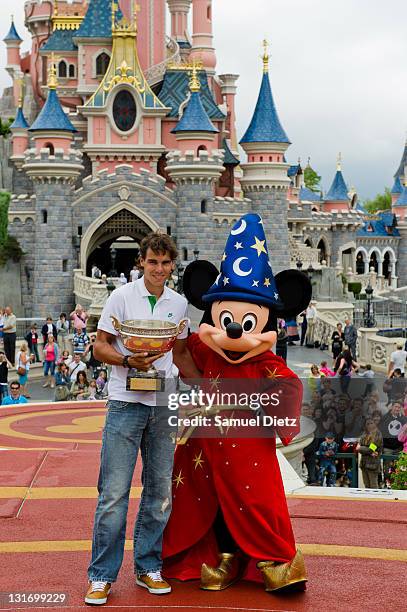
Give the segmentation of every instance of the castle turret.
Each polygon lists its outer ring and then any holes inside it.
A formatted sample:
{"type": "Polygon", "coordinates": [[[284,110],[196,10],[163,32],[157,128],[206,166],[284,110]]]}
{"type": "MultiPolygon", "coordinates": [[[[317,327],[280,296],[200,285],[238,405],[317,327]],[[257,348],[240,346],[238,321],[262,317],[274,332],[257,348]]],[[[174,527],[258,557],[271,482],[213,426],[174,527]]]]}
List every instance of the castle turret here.
{"type": "Polygon", "coordinates": [[[348,211],[350,207],[350,200],[348,192],[348,188],[343,177],[341,165],[341,155],[339,152],[337,164],[337,170],[334,179],[330,188],[324,199],[324,203],[323,208],[324,212],[341,211],[348,211]]]}
{"type": "Polygon", "coordinates": [[[399,198],[402,193],[403,189],[403,186],[400,180],[400,177],[396,176],[391,192],[392,204],[393,206],[399,198]]]}
{"type": "Polygon", "coordinates": [[[202,61],[205,68],[209,74],[213,74],[216,66],[216,56],[213,44],[212,0],[193,0],[193,22],[192,51],[190,56],[190,60],[202,61]]]}
{"type": "Polygon", "coordinates": [[[178,42],[188,42],[188,17],[192,1],[193,0],[167,0],[169,10],[171,17],[171,36],[178,42]]]}
{"type": "Polygon", "coordinates": [[[23,85],[23,81],[21,78],[20,83],[20,91],[17,114],[14,121],[10,126],[10,130],[12,134],[12,142],[13,154],[11,159],[19,170],[21,168],[24,162],[25,152],[28,147],[29,138],[28,133],[29,125],[23,113],[23,93],[22,89],[23,85]]]}
{"type": "Polygon", "coordinates": [[[220,132],[212,123],[206,111],[203,106],[200,94],[201,87],[196,64],[194,64],[190,84],[190,98],[178,123],[172,131],[176,136],[181,151],[205,149],[211,152],[214,147],[215,136],[220,132]]]}
{"type": "Polygon", "coordinates": [[[247,163],[241,165],[243,172],[241,183],[245,197],[251,198],[253,205],[253,212],[257,212],[262,216],[269,247],[273,255],[274,266],[279,270],[289,267],[290,261],[290,254],[287,248],[288,242],[288,233],[287,218],[288,210],[287,191],[291,182],[287,175],[288,165],[284,160],[284,154],[291,143],[279,120],[273,98],[269,76],[269,57],[267,41],[264,41],[263,72],[261,87],[256,106],[250,125],[240,143],[248,156],[247,163]]]}
{"type": "Polygon", "coordinates": [[[18,102],[19,90],[17,80],[22,76],[21,69],[21,62],[20,49],[22,40],[17,31],[14,24],[13,16],[12,15],[11,25],[9,31],[3,40],[5,42],[7,49],[7,64],[5,68],[13,80],[13,92],[15,105],[17,106],[18,102]]]}
{"type": "Polygon", "coordinates": [[[36,234],[34,258],[33,302],[37,316],[44,317],[50,314],[55,318],[61,312],[69,312],[73,304],[73,280],[72,271],[77,265],[73,243],[73,236],[78,234],[77,228],[73,229],[73,223],[71,203],[75,183],[83,168],[81,161],[82,154],[70,148],[75,130],[60,104],[56,91],[56,73],[55,62],[51,62],[48,85],[49,91],[46,104],[37,119],[29,130],[35,141],[35,148],[28,150],[23,168],[33,182],[35,195],[35,216],[36,234]]]}

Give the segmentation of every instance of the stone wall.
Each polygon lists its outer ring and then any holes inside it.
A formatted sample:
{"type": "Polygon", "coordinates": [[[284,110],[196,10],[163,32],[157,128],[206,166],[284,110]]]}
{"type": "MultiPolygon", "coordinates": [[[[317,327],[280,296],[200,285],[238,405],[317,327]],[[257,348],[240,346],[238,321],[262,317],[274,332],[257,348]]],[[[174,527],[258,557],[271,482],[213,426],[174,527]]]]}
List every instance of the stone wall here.
{"type": "Polygon", "coordinates": [[[9,260],[4,266],[0,266],[0,303],[2,307],[9,305],[12,307],[14,313],[19,317],[23,317],[25,313],[24,312],[21,292],[20,271],[20,264],[9,260]]]}

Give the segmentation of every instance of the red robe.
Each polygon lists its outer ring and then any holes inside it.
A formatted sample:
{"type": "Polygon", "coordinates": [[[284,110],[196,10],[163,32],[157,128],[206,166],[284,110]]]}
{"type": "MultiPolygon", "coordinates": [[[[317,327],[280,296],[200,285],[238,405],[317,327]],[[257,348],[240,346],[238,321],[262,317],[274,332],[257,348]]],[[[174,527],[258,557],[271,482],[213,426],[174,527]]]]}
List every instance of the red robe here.
{"type": "MultiPolygon", "coordinates": [[[[172,512],[164,534],[163,553],[165,576],[182,580],[199,578],[203,561],[213,566],[218,566],[218,549],[212,526],[220,505],[228,529],[241,550],[255,562],[260,560],[289,561],[295,556],[296,548],[276,453],[274,437],[240,438],[220,437],[214,438],[199,438],[195,432],[185,445],[179,445],[176,450],[174,468],[172,512]]],[[[283,389],[284,406],[290,408],[290,416],[297,415],[298,425],[302,398],[302,386],[297,376],[288,368],[283,360],[269,351],[237,365],[230,364],[201,341],[197,334],[192,334],[188,340],[188,347],[198,368],[203,372],[203,377],[209,379],[259,379],[270,378],[283,389]]],[[[245,577],[256,579],[256,573],[254,563],[250,563],[245,577]]],[[[291,439],[285,436],[286,431],[279,431],[282,440],[286,445],[291,439]]],[[[299,426],[291,433],[292,437],[299,432],[299,426]]]]}

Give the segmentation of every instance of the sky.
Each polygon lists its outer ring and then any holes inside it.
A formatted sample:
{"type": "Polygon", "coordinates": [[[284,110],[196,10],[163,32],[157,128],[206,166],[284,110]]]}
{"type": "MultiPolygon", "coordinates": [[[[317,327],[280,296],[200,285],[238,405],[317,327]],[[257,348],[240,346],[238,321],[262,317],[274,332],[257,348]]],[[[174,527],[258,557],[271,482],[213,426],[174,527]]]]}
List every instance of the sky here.
{"type": "MultiPolygon", "coordinates": [[[[237,97],[238,137],[242,137],[250,121],[256,102],[262,74],[262,40],[267,37],[271,46],[271,85],[280,120],[292,143],[287,153],[287,160],[294,165],[300,156],[303,166],[311,157],[311,165],[322,177],[323,190],[328,190],[335,174],[338,151],[342,156],[342,170],[348,186],[355,186],[361,200],[373,197],[387,186],[392,187],[394,174],[399,165],[407,133],[407,0],[269,0],[213,0],[214,40],[218,61],[217,72],[239,74],[237,97]]],[[[28,49],[28,34],[23,25],[23,0],[16,0],[12,3],[0,2],[0,34],[8,32],[10,14],[13,10],[18,33],[26,39],[22,49],[28,49]]],[[[0,60],[0,90],[11,83],[5,69],[5,48],[1,45],[0,60]]]]}

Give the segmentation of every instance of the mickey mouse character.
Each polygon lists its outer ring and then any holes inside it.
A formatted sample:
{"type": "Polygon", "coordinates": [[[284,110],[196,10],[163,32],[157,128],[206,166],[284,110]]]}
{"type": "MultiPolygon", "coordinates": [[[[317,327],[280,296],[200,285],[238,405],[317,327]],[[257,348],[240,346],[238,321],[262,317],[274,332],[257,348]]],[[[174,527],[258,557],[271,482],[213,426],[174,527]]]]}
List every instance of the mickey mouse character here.
{"type": "MultiPolygon", "coordinates": [[[[205,436],[205,431],[195,430],[195,434],[177,448],[175,456],[172,512],[164,535],[163,552],[165,576],[183,580],[201,578],[201,589],[216,591],[225,589],[242,577],[253,580],[264,580],[266,591],[305,589],[306,573],[302,554],[296,548],[276,453],[275,437],[233,437],[233,433],[217,438],[205,436]]],[[[195,363],[202,374],[203,384],[212,389],[226,379],[251,388],[253,384],[277,385],[283,401],[281,405],[296,417],[297,427],[277,430],[284,445],[298,433],[303,388],[297,376],[271,350],[276,341],[277,317],[293,318],[305,309],[311,299],[311,284],[303,273],[293,270],[282,271],[274,278],[269,260],[261,217],[256,214],[247,214],[238,221],[231,231],[222,260],[220,274],[213,264],[203,261],[192,262],[184,273],[184,292],[190,303],[204,311],[198,334],[189,335],[188,346],[195,363]]]]}

